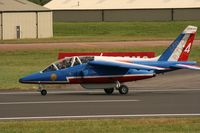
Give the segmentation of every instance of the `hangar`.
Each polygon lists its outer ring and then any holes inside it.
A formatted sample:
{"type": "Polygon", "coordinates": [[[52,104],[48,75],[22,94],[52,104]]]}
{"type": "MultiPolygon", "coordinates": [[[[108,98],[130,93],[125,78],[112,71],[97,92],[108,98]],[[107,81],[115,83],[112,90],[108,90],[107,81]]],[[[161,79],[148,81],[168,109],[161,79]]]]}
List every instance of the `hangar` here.
{"type": "Polygon", "coordinates": [[[0,36],[1,40],[10,39],[15,39],[36,38],[48,38],[53,36],[52,12],[48,9],[44,7],[35,4],[26,0],[0,0],[0,36]]]}
{"type": "Polygon", "coordinates": [[[143,0],[89,0],[53,0],[48,3],[45,6],[53,11],[54,21],[61,22],[66,22],[97,21],[135,21],[156,21],[191,20],[200,20],[200,0],[143,0]]]}

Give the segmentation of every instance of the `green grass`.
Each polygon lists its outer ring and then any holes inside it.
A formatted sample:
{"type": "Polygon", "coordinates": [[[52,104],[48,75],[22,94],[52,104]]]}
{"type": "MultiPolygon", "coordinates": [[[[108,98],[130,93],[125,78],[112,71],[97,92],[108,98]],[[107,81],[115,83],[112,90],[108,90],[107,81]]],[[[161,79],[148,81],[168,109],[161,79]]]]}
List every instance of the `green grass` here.
{"type": "MultiPolygon", "coordinates": [[[[79,23],[54,23],[54,35],[59,37],[63,36],[92,37],[120,37],[118,36],[125,37],[135,40],[140,39],[152,39],[150,38],[157,39],[170,39],[175,37],[181,32],[182,32],[185,27],[189,25],[194,25],[199,27],[200,25],[200,21],[167,21],[163,22],[99,22],[79,23]]],[[[196,38],[200,38],[200,34],[198,34],[196,38]]]]}
{"type": "MultiPolygon", "coordinates": [[[[0,41],[0,43],[41,43],[41,42],[45,43],[54,42],[54,43],[61,42],[91,42],[114,41],[124,41],[147,40],[160,40],[173,39],[181,33],[188,25],[192,25],[200,27],[200,21],[166,21],[162,22],[89,22],[65,23],[55,22],[54,25],[54,36],[53,38],[41,39],[30,39],[14,40],[10,40],[0,41]]],[[[199,29],[196,39],[200,39],[200,31],[199,29]]]]}
{"type": "MultiPolygon", "coordinates": [[[[86,48],[80,49],[82,48],[72,49],[63,49],[43,50],[32,50],[24,51],[20,50],[16,51],[9,51],[11,52],[5,51],[0,51],[0,76],[0,88],[1,90],[6,89],[34,89],[36,85],[24,85],[17,82],[19,78],[32,73],[37,72],[41,70],[51,63],[57,60],[57,55],[59,51],[72,52],[88,52],[92,51],[97,52],[104,52],[109,51],[107,52],[118,51],[118,52],[122,51],[126,52],[131,51],[152,51],[157,53],[158,54],[162,53],[162,51],[166,48],[164,47],[142,47],[136,48],[130,47],[126,47],[124,48],[108,48],[110,49],[103,48],[105,49],[86,48]]],[[[196,46],[192,50],[190,58],[191,60],[195,60],[200,61],[199,54],[200,48],[196,46]]]]}
{"type": "Polygon", "coordinates": [[[162,38],[162,37],[166,38],[170,38],[175,36],[179,33],[188,25],[193,25],[200,26],[200,21],[182,21],[180,22],[103,22],[77,23],[54,23],[54,35],[57,36],[114,36],[118,35],[125,36],[136,36],[155,37],[162,38]]]}
{"type": "Polygon", "coordinates": [[[198,117],[196,118],[144,118],[122,119],[117,119],[85,120],[74,120],[40,121],[14,121],[0,122],[0,132],[3,133],[199,133],[200,131],[200,118],[198,117]]]}

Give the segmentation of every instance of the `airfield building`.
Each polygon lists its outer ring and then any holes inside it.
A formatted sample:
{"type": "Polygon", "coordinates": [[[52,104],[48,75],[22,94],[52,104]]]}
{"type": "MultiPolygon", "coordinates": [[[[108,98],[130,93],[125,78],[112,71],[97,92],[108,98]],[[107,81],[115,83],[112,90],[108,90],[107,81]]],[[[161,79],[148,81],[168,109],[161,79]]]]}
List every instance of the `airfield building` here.
{"type": "Polygon", "coordinates": [[[52,12],[48,9],[44,7],[35,4],[26,0],[0,0],[0,36],[1,40],[10,39],[17,39],[24,38],[22,39],[29,38],[48,38],[53,36],[52,17],[52,12]]]}
{"type": "Polygon", "coordinates": [[[54,21],[65,22],[96,21],[108,21],[106,22],[113,21],[156,21],[191,20],[200,20],[200,0],[52,0],[44,6],[53,11],[54,21]]]}

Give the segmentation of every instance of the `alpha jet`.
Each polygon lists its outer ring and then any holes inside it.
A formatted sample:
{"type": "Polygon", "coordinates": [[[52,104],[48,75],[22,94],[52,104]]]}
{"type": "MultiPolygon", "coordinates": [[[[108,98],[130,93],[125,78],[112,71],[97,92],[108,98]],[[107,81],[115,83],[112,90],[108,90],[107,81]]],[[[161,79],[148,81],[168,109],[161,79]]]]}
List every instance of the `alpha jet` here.
{"type": "MultiPolygon", "coordinates": [[[[188,57],[190,53],[193,42],[197,31],[197,27],[193,26],[188,26],[172,43],[161,55],[153,58],[146,59],[142,58],[124,57],[119,57],[97,56],[83,56],[67,57],[63,59],[57,61],[53,63],[45,69],[37,73],[32,74],[22,78],[18,81],[21,83],[32,84],[40,84],[38,85],[47,84],[79,84],[83,87],[87,89],[104,89],[106,94],[113,94],[114,89],[118,90],[120,94],[127,94],[129,89],[124,83],[127,82],[146,79],[154,77],[158,74],[163,73],[170,72],[181,69],[187,69],[200,70],[200,67],[194,65],[197,63],[194,61],[188,61],[188,57]]],[[[40,91],[42,95],[46,95],[47,91],[39,86],[40,91]]]]}

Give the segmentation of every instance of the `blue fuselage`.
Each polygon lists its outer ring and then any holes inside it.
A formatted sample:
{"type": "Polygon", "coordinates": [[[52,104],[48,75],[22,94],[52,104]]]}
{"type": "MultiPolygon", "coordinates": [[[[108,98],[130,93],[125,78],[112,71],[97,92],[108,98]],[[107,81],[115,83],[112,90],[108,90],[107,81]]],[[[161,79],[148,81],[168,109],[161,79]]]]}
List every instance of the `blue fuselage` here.
{"type": "Polygon", "coordinates": [[[168,72],[173,71],[178,69],[176,68],[170,67],[177,64],[182,64],[193,65],[197,63],[195,62],[178,62],[158,61],[136,61],[134,63],[152,66],[163,67],[161,68],[166,68],[166,70],[160,70],[162,71],[156,70],[149,70],[131,69],[115,67],[100,67],[94,66],[96,67],[86,64],[81,64],[71,67],[65,69],[57,70],[46,72],[41,72],[29,75],[18,80],[22,83],[39,84],[73,84],[94,83],[112,83],[117,81],[122,82],[126,82],[133,81],[150,78],[154,77],[156,74],[168,72]]]}

